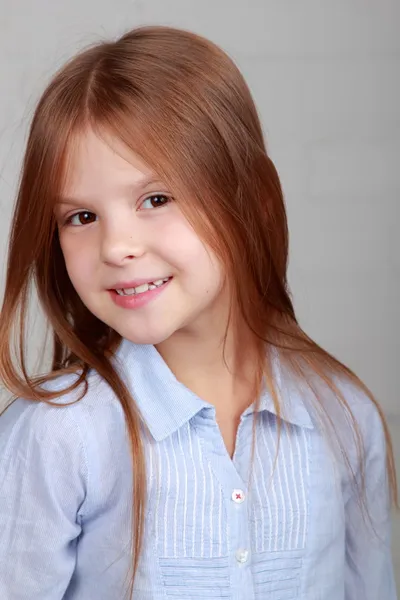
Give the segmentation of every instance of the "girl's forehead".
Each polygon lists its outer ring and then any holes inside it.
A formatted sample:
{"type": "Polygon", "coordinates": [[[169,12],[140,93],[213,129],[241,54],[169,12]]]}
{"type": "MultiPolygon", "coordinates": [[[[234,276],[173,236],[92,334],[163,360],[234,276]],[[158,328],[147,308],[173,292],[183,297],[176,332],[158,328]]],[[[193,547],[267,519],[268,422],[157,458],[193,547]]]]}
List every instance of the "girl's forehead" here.
{"type": "Polygon", "coordinates": [[[106,160],[107,162],[111,159],[122,164],[124,162],[127,166],[131,166],[140,171],[145,172],[151,171],[151,169],[135,151],[128,147],[115,135],[106,131],[94,131],[91,127],[71,136],[68,144],[67,151],[68,162],[74,166],[78,163],[93,161],[106,160]]]}
{"type": "Polygon", "coordinates": [[[66,152],[64,188],[74,188],[81,185],[88,180],[96,179],[100,181],[108,177],[135,183],[144,186],[159,179],[153,169],[143,161],[141,157],[125,145],[120,139],[106,132],[99,134],[90,129],[74,136],[71,140],[66,152]]]}

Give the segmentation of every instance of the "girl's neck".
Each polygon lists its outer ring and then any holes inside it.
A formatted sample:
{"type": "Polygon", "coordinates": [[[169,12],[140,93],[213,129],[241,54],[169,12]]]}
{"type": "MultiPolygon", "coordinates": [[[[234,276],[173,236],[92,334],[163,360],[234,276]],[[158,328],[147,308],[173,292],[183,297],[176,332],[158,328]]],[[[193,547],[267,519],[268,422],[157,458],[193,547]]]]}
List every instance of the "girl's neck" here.
{"type": "Polygon", "coordinates": [[[178,380],[204,400],[216,406],[217,411],[221,414],[227,414],[231,413],[237,416],[253,401],[252,390],[254,390],[257,364],[255,344],[249,332],[234,335],[233,331],[229,330],[224,345],[224,334],[205,335],[198,332],[177,332],[166,341],[158,345],[157,349],[178,380]]]}

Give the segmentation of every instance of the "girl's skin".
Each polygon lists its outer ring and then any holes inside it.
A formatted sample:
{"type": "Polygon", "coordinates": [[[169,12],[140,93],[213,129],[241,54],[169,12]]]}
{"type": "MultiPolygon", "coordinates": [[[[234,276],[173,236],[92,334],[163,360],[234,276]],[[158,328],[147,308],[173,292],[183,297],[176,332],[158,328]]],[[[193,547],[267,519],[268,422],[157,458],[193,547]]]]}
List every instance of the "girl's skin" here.
{"type": "MultiPolygon", "coordinates": [[[[239,365],[236,359],[238,342],[230,326],[224,355],[223,344],[229,309],[228,287],[220,264],[215,255],[199,238],[164,185],[148,167],[114,138],[96,135],[91,129],[80,138],[71,159],[63,195],[55,209],[61,246],[70,278],[77,292],[90,311],[124,337],[136,343],[154,344],[179,380],[201,397],[216,406],[218,422],[228,450],[232,457],[240,414],[252,401],[253,368],[251,346],[246,354],[246,362],[239,365]],[[160,280],[173,277],[141,306],[134,308],[120,307],[114,289],[128,287],[129,282],[160,280]]],[[[240,342],[246,338],[245,332],[241,332],[240,342]]]]}

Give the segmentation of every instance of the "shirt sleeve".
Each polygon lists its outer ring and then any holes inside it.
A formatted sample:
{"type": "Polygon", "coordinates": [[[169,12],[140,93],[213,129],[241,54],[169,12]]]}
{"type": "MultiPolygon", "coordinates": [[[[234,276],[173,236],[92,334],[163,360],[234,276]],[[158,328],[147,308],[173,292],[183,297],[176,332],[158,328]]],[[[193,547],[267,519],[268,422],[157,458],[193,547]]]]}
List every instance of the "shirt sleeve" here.
{"type": "Polygon", "coordinates": [[[73,407],[53,407],[43,403],[29,402],[18,399],[0,416],[0,598],[18,600],[55,600],[62,599],[75,569],[77,541],[81,531],[81,516],[86,494],[88,472],[84,449],[79,429],[72,417],[73,407]]]}
{"type": "Polygon", "coordinates": [[[391,550],[391,523],[388,481],[386,471],[386,446],[382,423],[376,408],[367,404],[363,408],[363,418],[360,424],[363,430],[365,453],[366,511],[362,511],[356,490],[351,494],[346,504],[346,555],[345,600],[379,600],[397,600],[394,577],[391,550]]]}

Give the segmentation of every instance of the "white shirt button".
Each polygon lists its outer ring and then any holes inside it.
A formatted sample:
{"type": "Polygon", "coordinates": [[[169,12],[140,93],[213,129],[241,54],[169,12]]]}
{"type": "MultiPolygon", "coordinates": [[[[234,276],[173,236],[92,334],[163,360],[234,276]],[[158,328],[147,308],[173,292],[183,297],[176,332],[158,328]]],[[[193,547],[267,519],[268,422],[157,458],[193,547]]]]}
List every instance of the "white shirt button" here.
{"type": "Polygon", "coordinates": [[[232,500],[236,503],[240,504],[241,503],[245,500],[245,495],[242,489],[234,489],[232,493],[232,500]]]}
{"type": "Polygon", "coordinates": [[[235,554],[236,558],[236,560],[240,563],[246,563],[249,557],[249,551],[246,549],[238,549],[235,554]]]}

